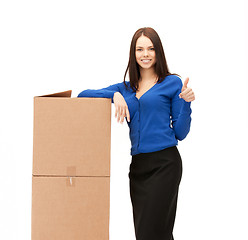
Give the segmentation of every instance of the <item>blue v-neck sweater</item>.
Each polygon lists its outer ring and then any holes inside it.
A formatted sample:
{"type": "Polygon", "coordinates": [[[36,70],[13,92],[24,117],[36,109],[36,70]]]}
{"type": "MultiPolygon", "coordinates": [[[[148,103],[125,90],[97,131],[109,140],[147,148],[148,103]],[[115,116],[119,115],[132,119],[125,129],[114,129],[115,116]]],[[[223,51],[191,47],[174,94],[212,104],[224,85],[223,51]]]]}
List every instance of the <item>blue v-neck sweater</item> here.
{"type": "Polygon", "coordinates": [[[158,82],[147,91],[138,99],[136,96],[136,92],[131,89],[130,85],[130,81],[126,81],[128,88],[127,90],[123,82],[111,85],[105,88],[99,89],[88,89],[79,93],[77,97],[111,98],[113,103],[113,97],[115,92],[120,92],[126,101],[130,115],[130,122],[128,122],[126,116],[125,119],[130,129],[129,134],[131,142],[131,149],[130,154],[135,155],[141,153],[145,153],[157,151],[173,146],[178,145],[178,140],[183,140],[189,132],[191,123],[191,102],[187,102],[183,99],[179,97],[183,85],[181,79],[175,75],[168,75],[162,82],[158,83],[158,82]]]}

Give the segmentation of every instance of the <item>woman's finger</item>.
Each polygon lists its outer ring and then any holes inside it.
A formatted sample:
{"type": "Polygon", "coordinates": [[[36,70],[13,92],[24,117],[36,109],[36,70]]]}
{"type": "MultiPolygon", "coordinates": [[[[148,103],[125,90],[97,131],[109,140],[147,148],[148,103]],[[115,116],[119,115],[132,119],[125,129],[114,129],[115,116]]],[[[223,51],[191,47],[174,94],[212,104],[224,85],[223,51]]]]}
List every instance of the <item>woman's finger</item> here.
{"type": "Polygon", "coordinates": [[[195,98],[194,92],[191,92],[184,97],[185,101],[190,102],[196,99],[195,98]]]}
{"type": "Polygon", "coordinates": [[[186,89],[179,94],[182,96],[183,96],[189,92],[193,90],[190,88],[188,88],[186,89]]]}
{"type": "Polygon", "coordinates": [[[192,91],[193,92],[189,92],[187,96],[190,97],[194,96],[194,92],[192,91]]]}
{"type": "Polygon", "coordinates": [[[115,119],[117,116],[118,110],[118,106],[116,106],[115,109],[115,119]]]}
{"type": "Polygon", "coordinates": [[[121,124],[123,124],[124,120],[125,108],[126,107],[122,107],[121,118],[121,124]]]}
{"type": "Polygon", "coordinates": [[[191,88],[187,88],[187,89],[180,93],[181,98],[185,98],[188,94],[191,94],[192,90],[191,88]]]}
{"type": "Polygon", "coordinates": [[[119,110],[118,114],[119,113],[117,122],[119,122],[122,114],[122,107],[120,106],[119,110]]]}
{"type": "Polygon", "coordinates": [[[130,116],[129,111],[127,106],[126,109],[126,113],[128,122],[130,122],[130,116]]]}

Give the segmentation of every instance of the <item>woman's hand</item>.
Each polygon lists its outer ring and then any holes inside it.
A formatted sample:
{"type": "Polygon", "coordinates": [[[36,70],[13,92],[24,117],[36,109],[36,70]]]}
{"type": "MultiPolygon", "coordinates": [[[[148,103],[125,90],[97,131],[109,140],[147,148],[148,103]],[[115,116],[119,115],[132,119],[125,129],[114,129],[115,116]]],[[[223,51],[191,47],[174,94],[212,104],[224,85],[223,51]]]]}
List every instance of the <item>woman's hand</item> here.
{"type": "Polygon", "coordinates": [[[125,117],[127,117],[127,121],[130,122],[130,116],[127,104],[123,96],[119,92],[115,92],[114,95],[113,99],[115,106],[115,116],[116,118],[118,114],[117,122],[119,122],[119,121],[121,117],[121,122],[119,123],[123,124],[124,118],[125,117]]]}
{"type": "Polygon", "coordinates": [[[191,88],[188,88],[187,85],[189,81],[189,80],[188,76],[185,81],[181,90],[181,94],[180,92],[179,97],[184,99],[186,102],[190,102],[195,100],[195,96],[194,93],[191,88]]]}

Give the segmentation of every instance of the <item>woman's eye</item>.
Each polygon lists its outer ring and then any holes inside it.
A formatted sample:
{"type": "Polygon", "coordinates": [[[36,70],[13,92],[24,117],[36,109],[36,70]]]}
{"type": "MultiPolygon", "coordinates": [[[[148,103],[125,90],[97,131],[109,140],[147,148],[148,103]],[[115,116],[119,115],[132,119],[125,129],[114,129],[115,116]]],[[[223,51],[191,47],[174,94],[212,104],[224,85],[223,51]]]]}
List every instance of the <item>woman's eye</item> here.
{"type": "MultiPolygon", "coordinates": [[[[137,51],[141,51],[140,50],[142,51],[142,49],[137,49],[137,51]]],[[[154,50],[154,48],[150,48],[150,50],[154,50]]]]}

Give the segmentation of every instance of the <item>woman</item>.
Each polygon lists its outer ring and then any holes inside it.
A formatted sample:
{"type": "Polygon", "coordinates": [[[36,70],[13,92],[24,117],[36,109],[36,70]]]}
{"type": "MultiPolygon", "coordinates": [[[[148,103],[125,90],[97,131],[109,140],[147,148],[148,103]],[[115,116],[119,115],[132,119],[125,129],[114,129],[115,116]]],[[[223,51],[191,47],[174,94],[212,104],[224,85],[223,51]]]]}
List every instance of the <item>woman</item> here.
{"type": "Polygon", "coordinates": [[[132,160],[130,166],[129,176],[130,184],[130,194],[133,210],[133,216],[136,240],[173,240],[173,230],[176,213],[178,192],[182,174],[182,160],[176,145],[178,145],[178,140],[183,140],[189,132],[191,121],[191,101],[196,100],[192,89],[187,87],[189,77],[185,80],[184,85],[178,76],[169,72],[161,41],[155,30],[151,28],[141,28],[136,31],[131,41],[129,62],[124,77],[124,81],[102,89],[94,90],[88,89],[81,92],[77,97],[96,97],[111,98],[115,106],[115,117],[117,117],[117,121],[123,123],[125,117],[130,130],[131,150],[132,160]],[[129,69],[129,81],[125,81],[126,74],[129,69]]]}

